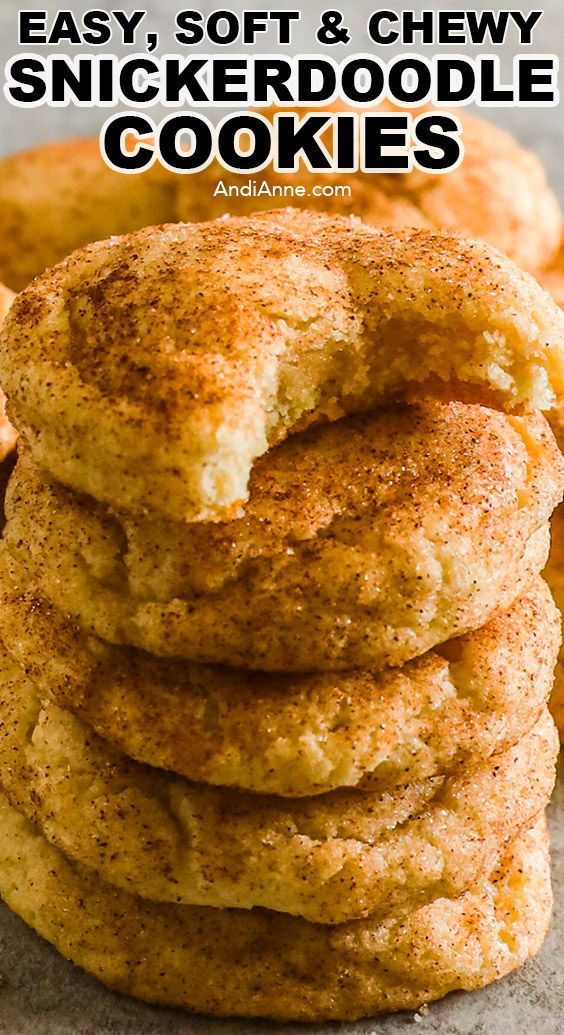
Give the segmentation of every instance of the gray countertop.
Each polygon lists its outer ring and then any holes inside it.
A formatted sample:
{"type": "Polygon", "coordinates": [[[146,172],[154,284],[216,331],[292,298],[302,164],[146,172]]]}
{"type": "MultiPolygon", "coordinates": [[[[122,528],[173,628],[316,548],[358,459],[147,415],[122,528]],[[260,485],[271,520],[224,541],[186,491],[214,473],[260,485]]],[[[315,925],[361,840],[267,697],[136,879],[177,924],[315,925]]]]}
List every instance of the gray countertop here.
{"type": "MultiPolygon", "coordinates": [[[[4,907],[0,906],[0,1035],[241,1035],[246,1032],[262,1035],[279,1029],[276,1024],[242,1021],[217,1021],[150,1007],[110,993],[65,961],[4,907]]],[[[352,1035],[391,1035],[416,1029],[427,1035],[504,1035],[507,1031],[540,1035],[561,1035],[564,1030],[564,770],[551,809],[556,906],[552,928],[541,954],[516,974],[478,993],[453,995],[429,1008],[423,1015],[406,1014],[349,1025],[322,1027],[279,1026],[284,1035],[304,1030],[313,1033],[338,1031],[352,1035]]],[[[45,109],[21,112],[1,100],[0,153],[7,153],[51,138],[96,133],[103,119],[99,111],[84,109],[45,109]]],[[[538,153],[548,169],[551,181],[564,205],[564,183],[561,172],[564,149],[564,122],[561,109],[499,109],[481,113],[512,131],[527,146],[538,153]]],[[[555,52],[564,40],[564,3],[560,0],[548,0],[538,5],[545,13],[536,38],[535,52],[555,52]]],[[[19,2],[0,0],[0,61],[2,65],[16,49],[16,19],[19,2]]],[[[168,29],[181,5],[174,0],[144,0],[151,26],[161,30],[163,41],[170,38],[168,29]]],[[[354,33],[354,51],[369,49],[364,27],[369,13],[378,6],[359,0],[345,16],[354,33]]],[[[303,10],[304,39],[312,36],[318,12],[331,4],[309,2],[292,5],[303,10]]],[[[424,8],[485,8],[484,3],[427,0],[424,8]]],[[[533,5],[498,0],[496,7],[529,10],[533,5]]],[[[66,5],[78,14],[92,5],[82,1],[66,5]]],[[[234,0],[229,8],[265,7],[234,0]]],[[[204,11],[222,6],[218,4],[200,3],[195,6],[204,11]]],[[[400,9],[398,0],[389,0],[383,7],[400,9]]],[[[118,6],[129,11],[137,6],[127,3],[118,6]]],[[[505,58],[511,58],[512,46],[505,48],[505,58]]],[[[302,49],[314,50],[308,43],[302,49]]]]}

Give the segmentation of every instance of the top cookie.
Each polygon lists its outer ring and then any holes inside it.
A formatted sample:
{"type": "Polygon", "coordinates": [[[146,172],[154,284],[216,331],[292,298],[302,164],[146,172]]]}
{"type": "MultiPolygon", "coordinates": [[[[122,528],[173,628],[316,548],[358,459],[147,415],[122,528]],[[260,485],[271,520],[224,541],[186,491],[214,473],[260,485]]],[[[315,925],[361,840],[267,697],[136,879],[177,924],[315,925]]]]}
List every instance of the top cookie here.
{"type": "MultiPolygon", "coordinates": [[[[446,175],[432,175],[416,170],[404,174],[368,173],[312,173],[302,161],[298,174],[276,172],[270,166],[260,173],[259,182],[264,180],[272,187],[285,188],[298,182],[306,188],[305,198],[288,197],[284,203],[339,215],[354,213],[368,223],[383,227],[413,227],[453,231],[484,240],[508,256],[524,269],[536,274],[550,266],[556,257],[562,234],[560,208],[539,159],[519,144],[509,133],[487,121],[473,116],[458,108],[455,112],[463,127],[464,159],[460,166],[446,175]],[[350,188],[350,195],[313,193],[313,187],[319,185],[343,185],[350,188]]],[[[198,178],[177,175],[177,219],[188,221],[217,217],[227,212],[238,216],[279,207],[280,193],[265,192],[256,197],[214,192],[220,179],[227,188],[248,183],[248,174],[226,170],[214,161],[198,178]]],[[[340,102],[322,106],[324,111],[360,111],[340,102]]],[[[387,103],[370,110],[406,111],[387,103]]],[[[318,137],[330,147],[331,128],[318,137]]],[[[270,118],[278,111],[290,109],[271,108],[260,112],[270,118]]],[[[416,108],[411,113],[414,117],[421,115],[423,108],[416,108]]]]}
{"type": "Polygon", "coordinates": [[[234,515],[248,494],[248,480],[254,459],[295,430],[390,400],[416,383],[459,380],[489,391],[508,409],[523,403],[545,409],[564,388],[564,315],[532,279],[485,245],[427,231],[380,231],[356,220],[288,210],[263,216],[151,228],[86,247],[32,283],[13,303],[1,338],[0,373],[16,426],[28,437],[35,461],[61,482],[126,511],[140,512],[147,508],[177,520],[215,520],[234,515]]]}

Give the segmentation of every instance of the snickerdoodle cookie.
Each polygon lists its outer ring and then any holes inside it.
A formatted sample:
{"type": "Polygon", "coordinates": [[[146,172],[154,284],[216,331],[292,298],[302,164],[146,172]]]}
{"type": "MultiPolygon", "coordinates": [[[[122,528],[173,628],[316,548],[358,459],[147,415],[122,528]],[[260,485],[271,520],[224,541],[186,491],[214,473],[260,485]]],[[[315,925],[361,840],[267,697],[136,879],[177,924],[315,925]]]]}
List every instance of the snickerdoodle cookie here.
{"type": "Polygon", "coordinates": [[[342,786],[383,788],[444,773],[508,748],[533,726],[547,700],[560,641],[560,618],[545,584],[539,578],[518,602],[477,631],[443,645],[400,668],[297,675],[273,674],[154,658],[142,651],[113,646],[85,633],[54,608],[33,585],[15,586],[5,575],[0,581],[0,635],[9,653],[35,682],[39,692],[90,725],[101,737],[139,761],[173,771],[193,780],[285,796],[312,795],[342,786]]]}
{"type": "Polygon", "coordinates": [[[487,760],[465,766],[449,777],[437,776],[383,791],[338,790],[308,798],[278,798],[194,783],[135,762],[120,754],[65,710],[42,698],[34,684],[4,651],[1,660],[0,701],[0,780],[10,799],[67,855],[99,873],[105,880],[150,899],[216,907],[266,908],[332,924],[367,916],[383,918],[408,912],[439,897],[460,895],[492,870],[506,842],[528,827],[546,805],[553,786],[558,743],[555,727],[547,711],[515,746],[487,760]]]}
{"type": "Polygon", "coordinates": [[[182,523],[112,514],[101,505],[43,478],[27,454],[22,454],[7,491],[5,540],[9,551],[28,569],[52,603],[104,639],[194,661],[289,672],[379,667],[406,662],[445,640],[482,626],[495,610],[508,608],[544,566],[548,549],[548,519],[563,493],[564,461],[543,415],[510,416],[486,406],[430,398],[319,426],[293,436],[258,460],[252,472],[249,502],[242,516],[224,523],[182,523]]]}
{"type": "Polygon", "coordinates": [[[539,950],[549,924],[552,902],[545,820],[507,846],[496,869],[460,898],[440,899],[402,918],[379,923],[369,919],[332,927],[262,910],[241,911],[148,902],[102,882],[92,872],[76,867],[1,796],[0,801],[0,893],[8,905],[63,954],[113,989],[147,1000],[221,1016],[237,1015],[299,1021],[350,1020],[380,1012],[413,1008],[458,989],[477,989],[516,969],[539,950]]]}

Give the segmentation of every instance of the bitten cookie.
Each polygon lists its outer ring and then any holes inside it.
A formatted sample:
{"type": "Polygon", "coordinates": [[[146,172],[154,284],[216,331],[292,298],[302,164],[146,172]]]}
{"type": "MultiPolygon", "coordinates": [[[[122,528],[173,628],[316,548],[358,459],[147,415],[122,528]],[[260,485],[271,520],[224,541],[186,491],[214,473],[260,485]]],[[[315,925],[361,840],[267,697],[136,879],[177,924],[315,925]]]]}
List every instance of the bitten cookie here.
{"type": "Polygon", "coordinates": [[[150,903],[104,883],[90,872],[76,867],[1,797],[0,892],[9,906],[66,956],[113,989],[153,1002],[221,1016],[235,1015],[300,1021],[349,1020],[393,1010],[411,1009],[458,989],[477,989],[511,972],[539,950],[548,927],[552,904],[545,820],[508,846],[496,870],[461,898],[438,900],[400,920],[354,922],[333,928],[262,910],[247,912],[150,903]]]}
{"type": "Polygon", "coordinates": [[[337,790],[310,798],[279,798],[199,785],[128,760],[68,713],[49,702],[43,705],[32,682],[4,653],[1,660],[0,701],[0,781],[12,802],[41,827],[47,838],[75,860],[100,874],[106,881],[150,899],[216,907],[264,907],[332,925],[367,916],[378,918],[402,915],[439,897],[460,895],[492,870],[507,841],[528,827],[547,804],[554,782],[559,738],[546,710],[534,728],[509,750],[480,763],[470,764],[449,777],[438,776],[380,792],[337,790]]]}

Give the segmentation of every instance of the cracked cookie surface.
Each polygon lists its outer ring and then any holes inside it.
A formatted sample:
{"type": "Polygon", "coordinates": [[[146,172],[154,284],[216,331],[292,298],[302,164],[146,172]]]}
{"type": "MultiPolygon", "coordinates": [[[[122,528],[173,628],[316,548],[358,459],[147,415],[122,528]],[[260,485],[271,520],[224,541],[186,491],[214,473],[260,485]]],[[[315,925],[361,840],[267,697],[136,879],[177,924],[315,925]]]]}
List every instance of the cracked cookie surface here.
{"type": "Polygon", "coordinates": [[[64,709],[40,699],[34,684],[3,652],[0,694],[0,780],[11,801],[45,832],[46,837],[76,861],[98,872],[105,880],[150,899],[220,907],[264,907],[321,922],[335,924],[366,916],[381,918],[403,914],[437,898],[461,894],[492,870],[506,842],[528,827],[547,804],[554,782],[558,740],[553,722],[546,710],[531,731],[510,749],[483,762],[461,767],[456,774],[403,784],[386,791],[338,790],[308,798],[277,798],[193,783],[132,761],[110,747],[64,709]]]}

